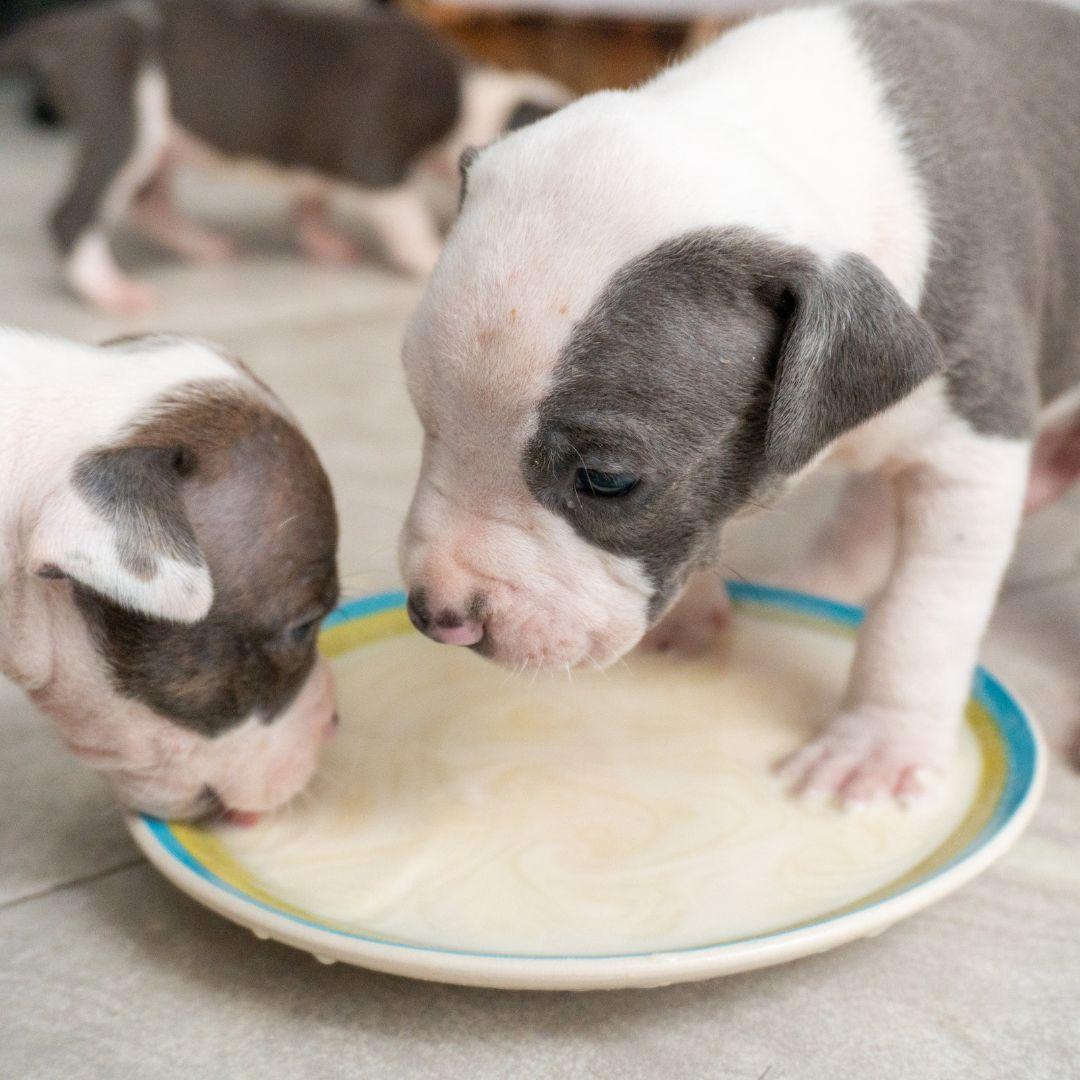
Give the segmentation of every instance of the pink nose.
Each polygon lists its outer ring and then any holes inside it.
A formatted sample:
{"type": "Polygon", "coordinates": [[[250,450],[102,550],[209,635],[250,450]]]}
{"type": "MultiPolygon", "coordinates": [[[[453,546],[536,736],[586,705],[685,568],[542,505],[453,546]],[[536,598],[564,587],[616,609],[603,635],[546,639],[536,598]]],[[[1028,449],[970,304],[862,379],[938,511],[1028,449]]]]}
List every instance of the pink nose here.
{"type": "Polygon", "coordinates": [[[466,620],[457,625],[443,626],[434,623],[426,631],[431,638],[442,644],[462,646],[471,646],[480,642],[484,635],[484,629],[482,624],[474,620],[466,620]]]}
{"type": "Polygon", "coordinates": [[[407,603],[407,613],[416,629],[439,643],[467,647],[479,644],[485,636],[485,627],[483,621],[475,616],[476,611],[483,608],[483,599],[479,596],[472,599],[468,607],[475,613],[472,618],[448,607],[436,612],[432,610],[424,589],[420,588],[410,591],[407,603]]]}

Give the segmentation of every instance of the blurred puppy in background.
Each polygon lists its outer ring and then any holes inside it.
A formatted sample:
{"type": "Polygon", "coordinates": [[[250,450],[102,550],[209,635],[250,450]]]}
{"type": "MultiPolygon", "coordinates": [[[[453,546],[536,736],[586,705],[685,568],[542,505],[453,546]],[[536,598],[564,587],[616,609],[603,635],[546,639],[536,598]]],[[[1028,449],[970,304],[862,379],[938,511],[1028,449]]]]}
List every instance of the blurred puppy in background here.
{"type": "Polygon", "coordinates": [[[0,45],[0,65],[38,71],[63,115],[79,130],[80,146],[70,185],[51,216],[51,227],[71,289],[101,309],[127,314],[151,307],[155,296],[147,286],[124,275],[109,250],[109,231],[126,212],[137,230],[182,257],[213,262],[233,255],[233,243],[188,221],[172,200],[171,179],[177,163],[249,159],[282,171],[291,190],[299,245],[317,263],[351,262],[359,255],[352,240],[335,230],[328,217],[329,198],[337,190],[351,190],[350,203],[370,225],[391,264],[418,277],[431,271],[442,244],[436,216],[420,186],[425,173],[456,185],[458,160],[465,147],[480,146],[567,103],[567,91],[545,78],[469,66],[431,31],[396,11],[379,7],[326,11],[288,5],[279,0],[122,0],[39,18],[0,45]]]}

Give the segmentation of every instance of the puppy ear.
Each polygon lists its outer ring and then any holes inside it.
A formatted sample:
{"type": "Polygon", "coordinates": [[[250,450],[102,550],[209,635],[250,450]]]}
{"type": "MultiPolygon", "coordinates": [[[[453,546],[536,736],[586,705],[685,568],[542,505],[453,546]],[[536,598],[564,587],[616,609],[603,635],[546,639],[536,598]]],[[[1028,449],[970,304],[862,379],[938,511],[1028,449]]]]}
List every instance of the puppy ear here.
{"type": "Polygon", "coordinates": [[[459,214],[466,196],[468,181],[468,170],[479,155],[480,149],[474,146],[465,147],[459,157],[458,163],[459,183],[458,210],[459,214]]]}
{"type": "Polygon", "coordinates": [[[505,124],[504,132],[509,133],[525,127],[554,113],[560,108],[562,104],[546,103],[526,99],[519,102],[511,112],[505,124]]]}
{"type": "Polygon", "coordinates": [[[30,569],[41,577],[68,577],[123,607],[151,617],[190,624],[207,616],[213,600],[212,580],[181,501],[181,483],[194,467],[190,454],[180,447],[123,446],[93,450],[76,461],[69,486],[47,498],[30,537],[30,569]]]}
{"type": "Polygon", "coordinates": [[[774,291],[766,299],[784,322],[775,360],[773,395],[766,428],[765,453],[767,465],[776,472],[792,473],[805,465],[830,442],[900,400],[942,368],[943,359],[932,329],[916,314],[877,267],[862,255],[846,255],[831,266],[806,263],[765,288],[774,291]]]}

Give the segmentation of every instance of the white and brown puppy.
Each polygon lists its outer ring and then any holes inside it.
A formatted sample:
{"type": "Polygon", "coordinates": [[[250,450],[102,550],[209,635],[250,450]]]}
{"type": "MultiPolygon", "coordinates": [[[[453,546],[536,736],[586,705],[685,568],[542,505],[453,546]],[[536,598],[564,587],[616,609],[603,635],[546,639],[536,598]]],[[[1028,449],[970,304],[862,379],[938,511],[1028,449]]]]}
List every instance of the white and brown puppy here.
{"type": "Polygon", "coordinates": [[[134,339],[99,348],[2,329],[0,341],[0,669],[54,719],[64,740],[81,759],[105,772],[125,804],[165,816],[193,816],[212,811],[256,813],[276,808],[297,793],[312,776],[321,742],[335,722],[334,688],[314,643],[320,621],[337,601],[336,518],[330,486],[313,450],[278,400],[240,365],[208,345],[171,337],[134,339]]]}
{"type": "MultiPolygon", "coordinates": [[[[890,479],[899,533],[889,580],[867,614],[842,711],[786,769],[794,787],[856,802],[918,793],[950,760],[977,653],[1021,519],[1032,441],[1042,406],[1055,401],[1062,416],[1080,405],[1080,16],[1042,4],[968,2],[835,6],[779,14],[747,24],[636,91],[595,94],[481,152],[468,166],[464,206],[404,345],[408,383],[426,434],[421,477],[402,540],[414,622],[435,639],[469,646],[507,665],[608,664],[666,616],[667,636],[696,633],[723,604],[718,580],[697,573],[716,565],[722,524],[829,458],[890,479]]],[[[1080,435],[1077,423],[1056,425],[1065,442],[1080,435]]]]}
{"type": "Polygon", "coordinates": [[[393,263],[409,273],[427,274],[437,258],[442,238],[419,181],[426,170],[457,184],[457,160],[465,146],[482,144],[565,103],[566,91],[541,77],[468,67],[429,30],[397,12],[370,7],[322,11],[272,0],[117,0],[39,19],[0,46],[0,63],[29,65],[41,71],[63,115],[78,129],[81,144],[70,187],[52,216],[52,232],[64,258],[66,279],[77,294],[105,309],[135,311],[153,302],[151,291],[121,274],[109,250],[108,229],[130,208],[132,225],[175,252],[198,260],[228,257],[232,243],[185,220],[171,199],[170,174],[178,160],[251,159],[284,172],[294,193],[298,239],[308,255],[319,261],[350,261],[356,254],[352,241],[334,231],[327,216],[327,199],[336,191],[348,191],[351,203],[369,222],[393,263]]]}

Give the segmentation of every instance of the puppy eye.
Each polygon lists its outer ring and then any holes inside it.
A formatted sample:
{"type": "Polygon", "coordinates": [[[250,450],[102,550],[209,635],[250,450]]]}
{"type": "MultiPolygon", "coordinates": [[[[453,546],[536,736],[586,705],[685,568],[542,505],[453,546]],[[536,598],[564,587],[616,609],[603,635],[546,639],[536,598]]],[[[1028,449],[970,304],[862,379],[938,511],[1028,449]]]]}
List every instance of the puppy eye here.
{"type": "Polygon", "coordinates": [[[627,495],[639,485],[639,478],[630,474],[601,471],[584,468],[578,468],[575,475],[575,488],[580,493],[603,498],[617,498],[627,495]]]}
{"type": "Polygon", "coordinates": [[[292,645],[301,645],[306,643],[314,636],[322,619],[314,618],[287,628],[282,636],[286,643],[292,645]]]}

